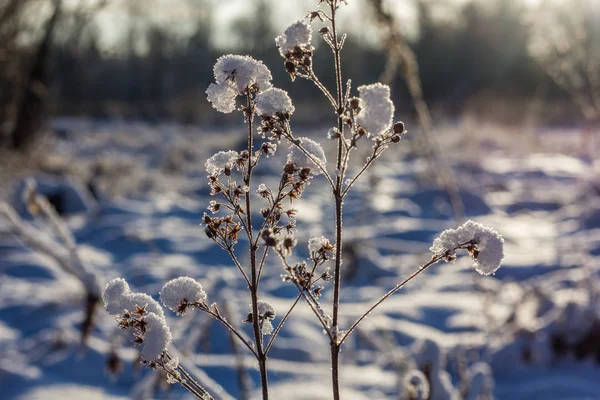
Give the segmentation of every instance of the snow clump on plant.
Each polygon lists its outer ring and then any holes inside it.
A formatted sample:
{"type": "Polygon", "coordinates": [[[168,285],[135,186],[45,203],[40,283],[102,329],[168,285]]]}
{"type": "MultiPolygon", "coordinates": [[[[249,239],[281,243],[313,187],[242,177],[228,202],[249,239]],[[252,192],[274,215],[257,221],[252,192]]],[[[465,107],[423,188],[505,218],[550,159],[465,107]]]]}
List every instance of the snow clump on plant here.
{"type": "Polygon", "coordinates": [[[165,284],[160,292],[160,298],[164,306],[178,313],[183,313],[188,305],[202,303],[206,301],[207,296],[201,284],[189,277],[180,277],[171,280],[165,284]]]}
{"type": "Polygon", "coordinates": [[[384,134],[392,126],[394,111],[394,106],[390,98],[390,90],[389,86],[379,83],[369,85],[361,86],[357,88],[360,94],[360,100],[361,108],[357,117],[357,121],[360,126],[367,130],[368,134],[376,135],[376,136],[384,134]]]}
{"type": "Polygon", "coordinates": [[[291,25],[280,35],[276,37],[275,41],[281,55],[284,57],[296,47],[305,47],[311,42],[312,31],[311,26],[302,21],[297,21],[291,25]]]}
{"type": "Polygon", "coordinates": [[[279,113],[282,114],[286,113],[291,115],[295,110],[291,100],[286,91],[276,88],[271,88],[258,94],[255,99],[258,114],[262,116],[272,116],[279,113]]]}
{"type": "Polygon", "coordinates": [[[439,237],[435,239],[430,251],[437,255],[446,255],[447,259],[451,260],[455,258],[455,251],[459,248],[466,248],[472,254],[476,271],[483,275],[488,275],[492,274],[499,268],[504,256],[504,240],[500,234],[494,229],[473,221],[469,220],[457,229],[448,229],[441,233],[439,237]]]}
{"type": "Polygon", "coordinates": [[[108,283],[103,294],[106,311],[117,318],[120,327],[127,330],[131,329],[138,344],[144,344],[141,353],[145,360],[156,360],[172,341],[171,332],[167,325],[162,307],[149,295],[142,293],[132,293],[126,281],[121,278],[116,278],[108,283]]]}
{"type": "Polygon", "coordinates": [[[326,163],[326,157],[323,149],[320,144],[306,137],[302,137],[298,139],[301,145],[312,157],[319,165],[318,165],[296,145],[292,145],[288,154],[287,162],[294,165],[299,168],[310,168],[311,172],[315,175],[321,174],[320,166],[324,168],[326,163]]]}
{"type": "Polygon", "coordinates": [[[229,113],[235,110],[236,106],[235,102],[236,98],[250,88],[253,88],[256,92],[264,91],[272,87],[271,81],[272,77],[270,70],[260,61],[258,61],[249,56],[233,55],[229,55],[221,56],[217,61],[214,67],[214,75],[216,83],[210,84],[206,91],[208,100],[212,103],[213,107],[219,111],[225,113],[229,113]]]}
{"type": "Polygon", "coordinates": [[[212,156],[206,161],[205,166],[207,173],[212,176],[220,174],[225,168],[232,168],[234,164],[239,157],[239,153],[230,149],[229,151],[220,151],[212,156]]]}

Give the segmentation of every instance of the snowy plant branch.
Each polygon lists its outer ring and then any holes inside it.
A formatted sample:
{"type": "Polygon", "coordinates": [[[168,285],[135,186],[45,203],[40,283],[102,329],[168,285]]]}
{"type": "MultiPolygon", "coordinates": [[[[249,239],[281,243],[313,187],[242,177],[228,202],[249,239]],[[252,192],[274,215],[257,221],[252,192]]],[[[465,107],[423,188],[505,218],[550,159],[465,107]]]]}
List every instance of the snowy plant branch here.
{"type": "Polygon", "coordinates": [[[431,250],[434,254],[429,262],[423,265],[416,271],[388,292],[365,312],[347,331],[339,340],[340,345],[374,309],[387,299],[428,268],[442,260],[453,262],[456,258],[456,251],[462,249],[467,250],[473,258],[475,268],[481,275],[489,275],[494,273],[499,267],[504,256],[503,247],[504,240],[496,231],[473,221],[468,221],[457,229],[451,229],[443,232],[434,242],[431,250]]]}
{"type": "MultiPolygon", "coordinates": [[[[166,283],[159,295],[164,306],[180,315],[191,309],[199,309],[221,323],[231,332],[236,358],[242,359],[235,345],[238,339],[255,356],[260,374],[261,399],[267,400],[269,396],[267,355],[302,298],[307,304],[329,338],[333,400],[340,400],[340,353],[343,342],[376,307],[429,267],[442,260],[453,261],[457,250],[465,249],[471,253],[476,269],[483,274],[494,273],[503,258],[502,239],[494,230],[471,221],[455,230],[444,231],[433,243],[431,260],[383,296],[346,331],[340,328],[343,250],[343,206],[346,195],[367,169],[390,147],[399,143],[406,130],[402,122],[394,122],[394,107],[389,86],[380,83],[358,86],[358,97],[351,97],[352,87],[350,79],[344,88],[340,54],[347,36],[337,32],[337,13],[346,0],[320,0],[321,9],[310,12],[304,20],[293,22],[275,41],[291,81],[299,77],[313,82],[332,106],[336,118],[326,136],[336,142],[334,174],[327,171],[327,156],[317,137],[295,137],[291,124],[295,108],[287,92],[273,86],[271,72],[263,63],[248,56],[226,55],[219,58],[214,65],[214,81],[206,91],[207,97],[217,111],[224,113],[239,112],[247,126],[247,147],[241,151],[228,150],[216,152],[205,164],[212,199],[201,221],[206,236],[230,256],[248,287],[249,311],[243,322],[251,325],[252,336],[235,327],[221,313],[215,302],[209,306],[200,283],[189,277],[176,278],[166,283]],[[307,243],[310,265],[305,261],[289,262],[298,242],[295,236],[297,211],[292,205],[320,174],[329,183],[335,215],[335,239],[331,242],[323,236],[310,238],[307,243]],[[298,294],[275,328],[273,322],[277,316],[275,308],[260,296],[259,286],[268,258],[274,252],[284,269],[283,280],[296,286],[298,294]],[[336,91],[332,94],[318,78],[313,69],[312,23],[317,19],[325,24],[318,33],[332,51],[336,91]],[[289,144],[287,157],[278,182],[273,188],[253,178],[254,169],[277,151],[282,139],[289,144]],[[346,179],[353,151],[368,140],[373,143],[371,154],[352,178],[346,179]],[[330,281],[333,288],[330,316],[320,302],[321,295],[330,281]],[[249,257],[240,257],[239,236],[243,230],[249,241],[240,244],[249,257]],[[267,342],[264,335],[272,335],[267,342]]],[[[148,295],[131,292],[125,281],[118,279],[110,282],[104,293],[107,311],[115,316],[120,326],[134,334],[136,343],[144,346],[141,351],[146,364],[166,370],[170,380],[179,382],[195,396],[208,396],[184,369],[174,366],[167,349],[172,339],[161,306],[148,295]]]]}

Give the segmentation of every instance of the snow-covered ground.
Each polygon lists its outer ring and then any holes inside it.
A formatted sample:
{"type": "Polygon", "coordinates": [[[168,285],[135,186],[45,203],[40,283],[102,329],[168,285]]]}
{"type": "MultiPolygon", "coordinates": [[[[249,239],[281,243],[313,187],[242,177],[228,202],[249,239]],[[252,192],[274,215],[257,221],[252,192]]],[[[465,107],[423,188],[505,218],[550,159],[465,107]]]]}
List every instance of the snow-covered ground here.
{"type": "MultiPolygon", "coordinates": [[[[428,369],[433,386],[432,399],[455,390],[475,400],[474,388],[479,382],[499,399],[600,399],[600,327],[598,270],[600,259],[600,164],[572,153],[515,152],[499,144],[483,144],[476,150],[449,149],[443,142],[462,189],[467,217],[495,228],[504,236],[506,258],[494,277],[477,276],[464,256],[455,263],[435,265],[377,309],[343,348],[341,378],[344,399],[397,399],[408,366],[428,369]]],[[[203,162],[216,151],[244,147],[243,127],[228,130],[184,128],[173,125],[150,127],[143,124],[97,123],[81,120],[60,120],[53,123],[57,136],[52,163],[78,177],[68,181],[37,175],[40,189],[63,186],[65,219],[76,239],[80,256],[102,282],[121,276],[135,289],[156,296],[165,281],[185,274],[202,282],[210,301],[226,306],[232,322],[250,332],[244,320],[250,300],[243,280],[228,257],[207,238],[199,224],[210,199],[203,162]]],[[[10,234],[0,234],[0,398],[12,399],[184,398],[188,394],[179,387],[167,387],[158,373],[140,366],[130,337],[119,331],[113,318],[100,308],[86,346],[81,345],[80,329],[85,315],[85,292],[80,281],[65,272],[47,255],[29,250],[10,234]],[[118,359],[123,367],[119,374],[108,372],[118,359]]],[[[455,226],[445,192],[426,182],[427,163],[401,152],[387,155],[355,188],[345,203],[346,254],[341,317],[349,325],[376,300],[429,259],[429,247],[440,231],[455,226]]],[[[287,321],[268,358],[273,399],[331,399],[328,340],[308,307],[301,303],[287,321]]],[[[240,398],[237,363],[244,361],[254,399],[259,391],[258,372],[253,358],[240,347],[236,356],[227,329],[198,312],[179,317],[167,312],[174,336],[174,354],[222,399],[240,398]]],[[[320,235],[333,238],[332,203],[322,178],[315,178],[297,204],[299,248],[304,248],[309,237],[320,235]]],[[[260,296],[276,307],[276,324],[298,294],[294,286],[281,280],[282,267],[273,259],[263,274],[260,296]]],[[[272,182],[284,162],[284,147],[257,170],[256,181],[272,182]]],[[[53,235],[47,225],[31,219],[19,198],[11,201],[26,223],[37,227],[41,238],[53,235]]],[[[326,284],[322,304],[329,304],[332,290],[326,284]]]]}

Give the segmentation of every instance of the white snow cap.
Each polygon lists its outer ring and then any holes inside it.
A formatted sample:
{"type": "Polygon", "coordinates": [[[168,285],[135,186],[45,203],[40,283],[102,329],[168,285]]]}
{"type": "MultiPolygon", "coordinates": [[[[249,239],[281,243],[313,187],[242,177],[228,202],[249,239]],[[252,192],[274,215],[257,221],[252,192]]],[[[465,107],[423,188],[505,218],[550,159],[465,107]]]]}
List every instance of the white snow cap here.
{"type": "Polygon", "coordinates": [[[361,109],[358,114],[357,119],[358,124],[367,130],[368,133],[376,136],[384,133],[391,128],[393,122],[394,110],[394,106],[390,98],[390,90],[389,86],[379,83],[369,85],[361,86],[357,88],[360,94],[361,104],[361,109]]]}
{"type": "Polygon", "coordinates": [[[271,304],[266,301],[260,300],[259,299],[257,305],[258,308],[258,312],[260,316],[264,316],[265,314],[270,313],[273,317],[276,315],[274,307],[271,304]]]}
{"type": "MultiPolygon", "coordinates": [[[[259,299],[257,304],[259,316],[262,317],[262,335],[271,335],[274,329],[271,322],[274,318],[276,314],[274,308],[271,304],[267,302],[259,299]],[[270,314],[269,316],[265,318],[265,314],[270,314]]],[[[250,309],[252,313],[252,304],[250,304],[250,309]]]]}
{"type": "Polygon", "coordinates": [[[206,91],[208,101],[212,103],[213,107],[218,111],[224,113],[230,113],[235,110],[236,106],[235,100],[238,95],[235,88],[231,85],[227,84],[217,84],[211,83],[206,91]]]}
{"type": "Polygon", "coordinates": [[[303,47],[309,44],[311,40],[312,32],[310,25],[303,21],[297,21],[291,25],[280,35],[275,38],[276,45],[279,49],[281,55],[285,57],[289,51],[293,50],[297,46],[303,47]]]}
{"type": "Polygon", "coordinates": [[[212,156],[206,161],[205,166],[206,170],[209,175],[217,175],[221,172],[227,167],[232,168],[235,162],[239,157],[239,153],[230,149],[229,151],[220,151],[212,156]]]}
{"type": "Polygon", "coordinates": [[[208,100],[212,103],[214,108],[223,113],[231,113],[235,108],[235,100],[248,86],[255,85],[259,91],[264,91],[272,87],[271,81],[272,77],[270,70],[260,61],[258,61],[248,56],[234,55],[223,55],[218,59],[214,67],[215,84],[210,84],[206,92],[208,100]]]}
{"type": "Polygon", "coordinates": [[[417,369],[413,369],[408,371],[404,377],[403,381],[404,385],[404,389],[410,394],[410,398],[421,400],[425,400],[429,398],[430,391],[430,387],[429,382],[427,378],[424,373],[417,369]]]}
{"type": "Polygon", "coordinates": [[[130,288],[126,281],[121,278],[117,278],[110,281],[106,287],[103,296],[106,310],[113,316],[118,316],[122,314],[124,310],[135,311],[136,306],[143,307],[145,304],[147,313],[143,317],[146,324],[144,336],[144,346],[141,353],[146,360],[152,360],[158,358],[171,342],[172,338],[170,330],[166,322],[163,309],[151,296],[143,293],[131,293],[130,288]]]}
{"type": "Polygon", "coordinates": [[[286,91],[276,88],[271,88],[257,94],[255,101],[256,101],[257,111],[259,115],[268,116],[272,116],[278,113],[288,113],[291,115],[295,110],[291,100],[286,91]]]}
{"type": "Polygon", "coordinates": [[[488,275],[492,274],[499,268],[504,257],[504,252],[503,248],[504,240],[500,234],[494,229],[473,221],[469,220],[457,229],[448,229],[441,233],[439,237],[435,239],[430,249],[434,254],[439,255],[443,254],[448,251],[454,255],[454,249],[460,245],[474,240],[478,253],[474,258],[474,267],[481,275],[488,275]]]}
{"type": "Polygon", "coordinates": [[[137,306],[142,307],[145,305],[147,313],[153,313],[164,319],[164,312],[159,303],[150,296],[144,293],[132,293],[129,286],[125,280],[121,278],[117,278],[110,281],[106,286],[103,296],[105,307],[108,313],[114,316],[118,316],[123,313],[124,310],[135,311],[137,306]]]}
{"type": "MultiPolygon", "coordinates": [[[[321,174],[321,169],[303,152],[297,146],[292,144],[286,161],[295,165],[300,168],[310,168],[312,173],[315,175],[321,174]]],[[[299,140],[302,147],[324,168],[326,163],[326,159],[325,154],[320,144],[306,137],[301,137],[299,140]]]]}
{"type": "MultiPolygon", "coordinates": [[[[330,241],[323,236],[319,236],[321,237],[314,237],[310,239],[309,240],[308,245],[308,249],[311,255],[316,254],[322,249],[325,247],[328,242],[330,241]]],[[[327,249],[326,254],[328,258],[333,258],[334,255],[332,250],[328,250],[327,249]]]]}
{"type": "Polygon", "coordinates": [[[152,360],[158,358],[171,342],[172,340],[172,336],[170,331],[163,318],[153,313],[149,313],[144,316],[144,320],[147,324],[146,327],[146,331],[144,335],[144,346],[141,352],[142,356],[147,360],[152,360]]]}
{"type": "Polygon", "coordinates": [[[176,312],[181,302],[184,300],[190,303],[197,303],[204,302],[207,297],[202,285],[195,280],[189,277],[180,277],[171,280],[165,284],[160,292],[160,298],[164,306],[176,312]]]}

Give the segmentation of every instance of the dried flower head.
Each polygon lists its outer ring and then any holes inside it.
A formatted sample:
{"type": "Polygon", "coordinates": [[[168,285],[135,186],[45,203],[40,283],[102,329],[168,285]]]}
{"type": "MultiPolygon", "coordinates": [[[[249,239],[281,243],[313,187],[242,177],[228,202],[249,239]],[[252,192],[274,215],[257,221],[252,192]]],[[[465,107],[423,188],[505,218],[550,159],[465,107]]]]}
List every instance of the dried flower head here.
{"type": "Polygon", "coordinates": [[[147,294],[139,293],[131,293],[129,286],[123,279],[118,278],[108,282],[103,295],[106,310],[112,315],[117,317],[121,328],[131,330],[135,338],[135,344],[144,344],[141,354],[148,361],[157,359],[172,341],[171,333],[166,323],[162,307],[147,294]]]}
{"type": "Polygon", "coordinates": [[[309,157],[296,145],[291,145],[287,160],[288,165],[291,164],[299,168],[309,168],[314,175],[322,174],[319,165],[324,168],[326,163],[326,159],[324,151],[320,144],[306,137],[301,137],[299,140],[300,145],[311,155],[314,161],[309,157]]]}
{"type": "Polygon", "coordinates": [[[240,156],[236,151],[228,150],[230,151],[221,151],[215,154],[206,161],[205,166],[207,173],[211,176],[218,175],[225,170],[233,168],[240,156]]]}
{"type": "Polygon", "coordinates": [[[430,250],[437,255],[445,255],[450,259],[455,258],[455,250],[462,247],[468,249],[474,260],[474,267],[481,275],[488,275],[492,274],[499,268],[504,256],[504,252],[503,248],[504,240],[500,234],[495,230],[473,221],[469,220],[457,229],[448,229],[441,233],[439,237],[435,239],[430,250]]]}
{"type": "Polygon", "coordinates": [[[389,86],[379,83],[357,87],[360,94],[360,104],[361,108],[357,117],[357,121],[360,126],[367,130],[368,134],[378,136],[383,134],[391,128],[394,112],[394,106],[390,98],[390,90],[389,86]]]}
{"type": "Polygon", "coordinates": [[[273,116],[277,114],[282,114],[286,113],[292,115],[295,110],[291,100],[286,91],[276,88],[271,88],[262,92],[258,93],[255,99],[258,114],[264,116],[273,116]]]}
{"type": "Polygon", "coordinates": [[[297,47],[302,48],[308,46],[311,40],[312,32],[311,26],[303,21],[297,21],[291,25],[280,35],[275,40],[276,44],[279,49],[281,55],[285,57],[297,47]]]}
{"type": "Polygon", "coordinates": [[[202,285],[195,280],[189,277],[180,277],[169,281],[165,284],[159,294],[163,305],[171,310],[176,312],[179,314],[184,314],[187,308],[196,304],[201,303],[206,301],[206,294],[203,289],[202,285]]]}
{"type": "Polygon", "coordinates": [[[238,95],[242,94],[248,90],[253,90],[258,92],[266,90],[272,87],[271,82],[272,78],[270,70],[263,63],[248,56],[232,55],[220,56],[214,67],[214,74],[216,83],[210,84],[206,92],[208,100],[212,103],[214,108],[223,113],[229,113],[235,110],[236,106],[235,101],[238,95]]]}

